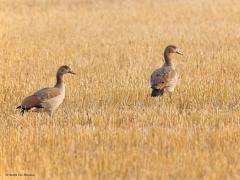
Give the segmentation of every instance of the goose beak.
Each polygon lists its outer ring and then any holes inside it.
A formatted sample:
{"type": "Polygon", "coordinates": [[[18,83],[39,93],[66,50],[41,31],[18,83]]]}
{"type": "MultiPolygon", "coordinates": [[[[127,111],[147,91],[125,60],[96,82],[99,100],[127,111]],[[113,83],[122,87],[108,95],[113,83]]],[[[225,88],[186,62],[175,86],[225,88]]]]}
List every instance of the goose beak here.
{"type": "Polygon", "coordinates": [[[75,75],[77,74],[73,71],[71,70],[70,69],[68,73],[75,75]]]}
{"type": "Polygon", "coordinates": [[[180,50],[176,50],[177,55],[178,54],[183,55],[183,54],[180,50]]]}

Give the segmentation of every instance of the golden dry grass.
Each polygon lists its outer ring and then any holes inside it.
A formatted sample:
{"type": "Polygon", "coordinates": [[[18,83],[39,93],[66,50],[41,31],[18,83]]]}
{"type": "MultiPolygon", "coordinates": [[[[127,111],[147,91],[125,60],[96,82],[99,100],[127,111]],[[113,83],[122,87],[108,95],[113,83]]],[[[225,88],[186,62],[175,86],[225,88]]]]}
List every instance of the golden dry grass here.
{"type": "Polygon", "coordinates": [[[8,178],[7,173],[32,173],[36,178],[63,179],[67,178],[74,179],[194,179],[240,179],[240,83],[239,79],[240,61],[239,54],[240,50],[240,3],[236,0],[219,0],[215,2],[203,0],[139,0],[128,1],[54,0],[1,0],[0,5],[0,122],[0,174],[3,179],[8,178]],[[30,113],[22,117],[15,109],[25,95],[29,95],[40,88],[54,85],[56,69],[63,64],[69,65],[79,74],[75,76],[65,76],[67,89],[65,101],[51,119],[45,114],[30,113]],[[150,97],[149,78],[152,71],[161,65],[163,48],[169,44],[176,44],[186,55],[182,57],[176,55],[174,63],[181,77],[181,83],[176,90],[171,101],[166,93],[164,97],[154,99],[150,97]]]}

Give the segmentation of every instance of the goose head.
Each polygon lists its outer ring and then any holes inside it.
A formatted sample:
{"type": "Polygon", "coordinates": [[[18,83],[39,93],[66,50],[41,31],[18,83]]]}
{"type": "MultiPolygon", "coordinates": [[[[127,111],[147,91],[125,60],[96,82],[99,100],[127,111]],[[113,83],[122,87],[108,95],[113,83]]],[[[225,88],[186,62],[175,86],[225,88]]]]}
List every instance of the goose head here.
{"type": "Polygon", "coordinates": [[[165,53],[171,54],[169,53],[174,53],[182,55],[184,54],[178,49],[180,48],[178,48],[174,45],[170,45],[165,48],[165,53]]]}
{"type": "Polygon", "coordinates": [[[77,74],[69,67],[70,66],[64,65],[62,66],[58,69],[57,75],[58,74],[59,75],[63,75],[68,73],[71,74],[75,74],[73,75],[77,74]]]}

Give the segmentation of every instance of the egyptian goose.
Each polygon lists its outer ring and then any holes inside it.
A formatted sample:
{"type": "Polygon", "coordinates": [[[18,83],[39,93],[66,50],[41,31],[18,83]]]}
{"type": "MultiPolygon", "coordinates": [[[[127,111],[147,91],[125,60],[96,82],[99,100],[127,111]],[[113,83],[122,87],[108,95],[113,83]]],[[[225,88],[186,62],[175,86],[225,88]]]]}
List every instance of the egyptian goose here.
{"type": "Polygon", "coordinates": [[[166,47],[164,53],[164,61],[165,61],[161,68],[157,69],[152,73],[151,78],[151,85],[152,91],[151,95],[152,97],[161,96],[163,95],[164,91],[165,90],[171,94],[174,90],[175,86],[176,87],[178,79],[178,74],[177,74],[173,65],[172,62],[171,54],[173,53],[177,53],[178,54],[183,55],[177,47],[173,45],[170,45],[166,47]]]}
{"type": "Polygon", "coordinates": [[[24,114],[25,111],[29,111],[29,110],[37,112],[43,111],[48,112],[51,117],[53,113],[59,106],[63,101],[65,97],[65,86],[63,80],[63,75],[68,73],[72,74],[76,74],[68,67],[69,66],[63,65],[58,70],[56,75],[57,81],[54,87],[48,88],[44,88],[27,97],[22,101],[21,105],[17,107],[17,109],[21,109],[21,113],[24,114]]]}

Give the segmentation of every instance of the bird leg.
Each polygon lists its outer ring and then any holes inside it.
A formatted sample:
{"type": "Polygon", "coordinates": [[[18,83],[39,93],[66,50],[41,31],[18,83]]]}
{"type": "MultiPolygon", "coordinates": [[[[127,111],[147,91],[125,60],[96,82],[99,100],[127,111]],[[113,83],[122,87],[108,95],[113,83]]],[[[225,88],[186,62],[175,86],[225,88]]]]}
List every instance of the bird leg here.
{"type": "Polygon", "coordinates": [[[49,111],[48,113],[51,119],[53,118],[53,111],[49,111]]]}
{"type": "Polygon", "coordinates": [[[172,98],[172,92],[169,92],[170,103],[171,101],[171,104],[173,99],[172,98]]]}

